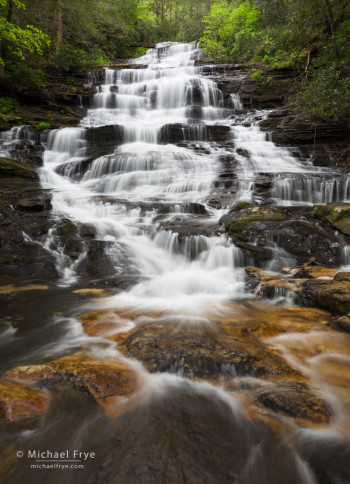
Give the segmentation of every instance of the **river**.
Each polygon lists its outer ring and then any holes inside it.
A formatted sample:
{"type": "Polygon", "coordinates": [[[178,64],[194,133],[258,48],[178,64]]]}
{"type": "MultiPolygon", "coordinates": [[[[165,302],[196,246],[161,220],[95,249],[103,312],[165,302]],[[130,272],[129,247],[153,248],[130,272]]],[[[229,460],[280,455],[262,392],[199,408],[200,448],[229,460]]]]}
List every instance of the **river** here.
{"type": "MultiPolygon", "coordinates": [[[[258,124],[269,112],[244,109],[238,94],[224,95],[213,78],[198,62],[201,53],[196,43],[162,43],[122,70],[105,69],[105,82],[97,87],[91,106],[79,127],[51,130],[42,137],[45,164],[39,169],[41,186],[51,192],[52,225],[45,238],[35,240],[26,233],[28,243],[38,244],[53,257],[58,276],[55,287],[32,298],[20,292],[11,318],[3,322],[1,364],[8,378],[29,382],[42,382],[51,404],[39,420],[3,425],[4,482],[95,483],[134,483],[344,484],[349,481],[349,398],[341,380],[349,377],[349,341],[346,335],[332,330],[327,312],[295,306],[293,294],[287,290],[276,291],[269,301],[247,289],[245,267],[256,263],[225,231],[219,220],[240,202],[290,208],[350,199],[349,177],[313,166],[312,161],[274,144],[258,124]],[[100,252],[95,264],[108,266],[106,281],[115,281],[104,290],[81,284],[83,271],[94,262],[84,231],[98,243],[100,252]],[[268,199],[258,199],[256,179],[267,174],[274,176],[268,199]],[[62,241],[61,220],[78,232],[70,250],[62,241]],[[82,469],[35,468],[30,465],[72,463],[75,457],[82,469]],[[13,449],[25,452],[23,461],[11,458],[13,449]],[[96,138],[101,153],[90,155],[96,138]],[[53,458],[47,452],[66,452],[65,457],[53,458]],[[79,300],[79,291],[96,296],[79,300]],[[86,452],[86,459],[73,451],[86,452]]],[[[284,264],[296,262],[271,237],[264,245],[275,254],[262,267],[279,274],[284,264]]],[[[15,128],[2,136],[2,154],[8,154],[23,134],[25,128],[15,128]]]]}

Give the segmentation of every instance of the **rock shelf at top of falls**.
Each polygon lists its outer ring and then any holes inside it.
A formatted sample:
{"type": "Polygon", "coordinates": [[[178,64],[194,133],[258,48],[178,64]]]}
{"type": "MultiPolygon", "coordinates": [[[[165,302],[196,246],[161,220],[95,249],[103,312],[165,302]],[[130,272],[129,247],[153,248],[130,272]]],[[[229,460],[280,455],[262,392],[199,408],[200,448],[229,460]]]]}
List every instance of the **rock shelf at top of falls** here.
{"type": "Polygon", "coordinates": [[[349,383],[349,245],[350,182],[344,168],[315,166],[309,152],[277,146],[259,126],[274,118],[270,108],[278,101],[276,93],[268,98],[254,91],[237,67],[201,64],[198,44],[162,43],[129,66],[105,69],[105,81],[96,83],[91,105],[78,126],[37,133],[30,127],[16,127],[1,135],[0,172],[2,249],[0,271],[2,311],[0,324],[1,368],[0,426],[3,431],[4,475],[25,483],[23,468],[10,457],[14,441],[19,448],[89,448],[97,456],[76,479],[78,483],[182,482],[335,484],[350,479],[347,465],[350,409],[349,383]],[[326,459],[325,448],[332,448],[332,462],[326,459]]]}

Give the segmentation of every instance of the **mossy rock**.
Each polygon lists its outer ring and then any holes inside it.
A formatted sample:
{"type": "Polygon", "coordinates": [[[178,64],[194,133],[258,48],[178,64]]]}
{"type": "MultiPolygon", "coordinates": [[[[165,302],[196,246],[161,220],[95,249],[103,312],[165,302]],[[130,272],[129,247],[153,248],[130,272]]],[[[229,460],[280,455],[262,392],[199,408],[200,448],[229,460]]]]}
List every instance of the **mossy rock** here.
{"type": "Polygon", "coordinates": [[[38,174],[30,167],[24,163],[20,161],[16,160],[10,158],[0,157],[0,178],[7,177],[12,177],[29,179],[34,180],[39,180],[38,174]]]}
{"type": "Polygon", "coordinates": [[[249,208],[254,208],[254,205],[250,204],[252,203],[244,202],[240,202],[235,205],[234,206],[231,210],[232,211],[238,211],[249,208]]]}
{"type": "Polygon", "coordinates": [[[350,235],[350,203],[330,203],[326,205],[315,205],[313,208],[313,214],[318,218],[325,219],[335,228],[346,235],[350,235]]]}
{"type": "Polygon", "coordinates": [[[277,207],[251,207],[251,206],[243,211],[242,215],[235,218],[231,221],[225,222],[225,227],[226,231],[233,232],[239,232],[243,230],[252,223],[257,222],[278,222],[286,220],[287,214],[277,207]]]}
{"type": "MultiPolygon", "coordinates": [[[[335,222],[330,222],[335,228],[344,234],[350,236],[350,217],[348,217],[335,222]]],[[[326,220],[330,221],[328,216],[326,220]]]]}
{"type": "Polygon", "coordinates": [[[328,205],[314,205],[313,208],[313,215],[316,217],[321,219],[324,218],[330,214],[332,210],[328,205]]]}
{"type": "Polygon", "coordinates": [[[73,222],[69,219],[64,219],[62,220],[62,224],[59,228],[59,231],[58,231],[60,235],[67,235],[71,234],[76,233],[77,230],[76,227],[73,222]]]}

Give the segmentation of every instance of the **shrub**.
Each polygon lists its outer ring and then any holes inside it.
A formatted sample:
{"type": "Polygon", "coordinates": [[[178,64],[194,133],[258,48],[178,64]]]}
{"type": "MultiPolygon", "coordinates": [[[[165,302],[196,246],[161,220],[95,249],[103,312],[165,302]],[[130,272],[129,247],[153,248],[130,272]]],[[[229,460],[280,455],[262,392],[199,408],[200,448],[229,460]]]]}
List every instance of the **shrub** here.
{"type": "Polygon", "coordinates": [[[36,127],[37,130],[41,131],[46,130],[51,128],[51,127],[50,123],[46,122],[40,122],[36,127]]]}
{"type": "Polygon", "coordinates": [[[10,114],[16,111],[18,106],[19,106],[19,102],[15,99],[10,97],[0,97],[0,113],[1,115],[5,115],[10,114]]]}

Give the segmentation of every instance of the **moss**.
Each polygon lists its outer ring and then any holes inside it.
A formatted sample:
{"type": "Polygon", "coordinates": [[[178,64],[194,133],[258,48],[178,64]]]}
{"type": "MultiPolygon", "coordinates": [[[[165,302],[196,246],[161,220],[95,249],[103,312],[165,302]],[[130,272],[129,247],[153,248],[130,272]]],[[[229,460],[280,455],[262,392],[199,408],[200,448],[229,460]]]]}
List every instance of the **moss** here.
{"type": "Polygon", "coordinates": [[[36,172],[30,167],[24,163],[10,158],[0,157],[0,177],[8,177],[29,178],[34,180],[38,180],[38,176],[36,172]]]}
{"type": "Polygon", "coordinates": [[[331,213],[331,208],[327,205],[314,205],[313,208],[313,215],[317,217],[318,218],[324,218],[331,213]]]}
{"type": "MultiPolygon", "coordinates": [[[[330,222],[335,228],[344,234],[350,236],[350,217],[348,217],[334,222],[330,222]]],[[[327,217],[327,221],[329,218],[330,217],[327,217]]]]}
{"type": "Polygon", "coordinates": [[[330,223],[334,223],[340,220],[350,217],[350,205],[348,206],[338,206],[333,209],[331,213],[327,218],[327,219],[330,223]]]}
{"type": "Polygon", "coordinates": [[[64,221],[64,225],[62,226],[61,230],[63,234],[70,234],[75,228],[74,224],[69,219],[65,219],[64,221]]]}
{"type": "Polygon", "coordinates": [[[333,227],[346,235],[350,235],[350,203],[330,203],[326,205],[314,205],[313,209],[313,213],[317,218],[326,219],[333,227]]]}
{"type": "Polygon", "coordinates": [[[249,208],[253,208],[255,206],[247,202],[239,202],[230,210],[233,211],[237,211],[249,208]]]}
{"type": "Polygon", "coordinates": [[[36,124],[36,129],[40,131],[47,130],[51,128],[51,127],[50,123],[46,122],[40,122],[37,126],[36,124]]]}
{"type": "Polygon", "coordinates": [[[252,206],[248,204],[248,210],[244,210],[244,212],[241,217],[237,217],[237,218],[231,221],[225,223],[225,230],[231,232],[240,232],[246,229],[249,224],[256,222],[275,222],[284,221],[287,217],[287,215],[277,207],[260,207],[252,206]]]}

